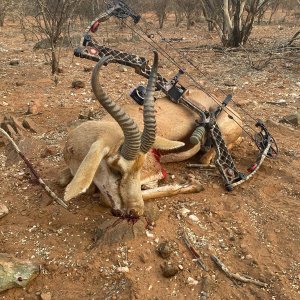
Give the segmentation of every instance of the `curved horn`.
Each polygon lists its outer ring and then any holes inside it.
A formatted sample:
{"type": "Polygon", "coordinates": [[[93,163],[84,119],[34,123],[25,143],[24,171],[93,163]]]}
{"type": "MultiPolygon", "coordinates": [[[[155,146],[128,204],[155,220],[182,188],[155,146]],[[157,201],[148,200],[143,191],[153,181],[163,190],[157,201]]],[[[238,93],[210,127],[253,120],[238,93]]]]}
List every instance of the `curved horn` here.
{"type": "Polygon", "coordinates": [[[157,79],[158,59],[158,53],[154,50],[154,59],[146,90],[146,95],[144,101],[144,128],[141,139],[141,146],[140,151],[146,154],[153,145],[155,141],[156,131],[156,123],[154,105],[154,98],[153,94],[154,92],[157,79]]]}
{"type": "Polygon", "coordinates": [[[100,103],[114,119],[115,119],[122,129],[124,134],[125,139],[121,149],[121,155],[127,160],[134,160],[140,148],[140,133],[139,129],[137,125],[121,107],[111,100],[101,87],[99,80],[100,68],[112,58],[112,56],[106,56],[101,59],[96,65],[93,70],[91,82],[92,88],[95,95],[97,99],[100,103]]]}

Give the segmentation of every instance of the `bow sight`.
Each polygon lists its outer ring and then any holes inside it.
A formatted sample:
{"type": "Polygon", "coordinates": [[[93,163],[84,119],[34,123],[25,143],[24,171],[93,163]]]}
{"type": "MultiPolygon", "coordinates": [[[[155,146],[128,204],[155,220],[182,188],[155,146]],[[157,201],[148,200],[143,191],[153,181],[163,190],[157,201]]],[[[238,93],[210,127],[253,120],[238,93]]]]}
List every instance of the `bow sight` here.
{"type": "MultiPolygon", "coordinates": [[[[226,108],[229,102],[233,101],[231,95],[227,95],[222,104],[215,98],[201,87],[194,78],[178,65],[174,59],[149,36],[147,37],[154,43],[150,43],[142,34],[147,35],[140,27],[141,34],[134,31],[148,43],[170,61],[180,69],[177,74],[170,80],[165,79],[161,74],[157,74],[156,90],[162,91],[172,102],[182,105],[197,113],[199,117],[195,124],[195,129],[190,138],[190,143],[195,144],[200,143],[206,134],[206,139],[205,148],[208,149],[213,146],[216,151],[216,158],[215,163],[224,181],[227,190],[231,190],[236,186],[244,182],[253,176],[257,171],[266,157],[273,158],[277,155],[278,149],[274,139],[261,120],[256,121],[255,125],[260,131],[253,136],[246,132],[255,143],[259,150],[259,154],[256,161],[248,170],[249,174],[245,174],[238,171],[224,141],[220,130],[216,122],[217,116],[224,110],[232,120],[240,117],[229,114],[226,108]],[[213,99],[218,105],[217,109],[213,112],[209,112],[200,108],[187,99],[184,94],[187,89],[179,83],[179,78],[184,74],[190,78],[195,84],[200,89],[213,99]]],[[[104,56],[112,56],[106,63],[116,63],[132,67],[136,73],[148,79],[152,68],[147,64],[147,60],[143,57],[114,49],[98,44],[91,34],[96,32],[100,24],[113,16],[120,19],[131,17],[136,25],[141,17],[136,13],[121,0],[114,0],[109,3],[106,11],[93,21],[84,33],[80,46],[74,52],[75,56],[95,61],[99,61],[104,56]]],[[[131,92],[131,96],[138,104],[143,105],[144,87],[140,86],[131,92]]],[[[189,60],[187,60],[194,68],[198,70],[195,65],[191,64],[189,60]]]]}

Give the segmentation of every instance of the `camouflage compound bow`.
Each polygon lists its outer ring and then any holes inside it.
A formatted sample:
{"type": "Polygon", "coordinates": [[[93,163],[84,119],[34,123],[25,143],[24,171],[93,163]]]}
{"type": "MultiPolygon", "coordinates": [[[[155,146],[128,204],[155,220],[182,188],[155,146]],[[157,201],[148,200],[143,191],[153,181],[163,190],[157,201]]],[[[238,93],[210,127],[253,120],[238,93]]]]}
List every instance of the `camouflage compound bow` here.
{"type": "MultiPolygon", "coordinates": [[[[259,130],[253,136],[247,133],[255,143],[259,151],[256,161],[248,170],[248,175],[238,171],[232,158],[226,146],[219,128],[216,122],[216,118],[223,109],[231,119],[240,118],[236,115],[232,116],[225,110],[228,103],[233,99],[229,94],[221,104],[215,98],[206,91],[203,91],[218,103],[218,108],[212,112],[205,111],[195,105],[185,98],[184,94],[187,89],[179,83],[179,78],[184,74],[188,76],[200,89],[203,89],[192,76],[180,67],[178,73],[170,80],[165,79],[162,75],[158,74],[156,89],[162,91],[173,103],[182,105],[195,112],[199,115],[199,119],[195,124],[195,129],[190,139],[191,144],[195,144],[200,142],[204,134],[208,134],[208,140],[213,147],[214,145],[216,152],[216,157],[215,164],[221,174],[225,184],[226,189],[230,191],[236,186],[250,179],[258,170],[266,157],[273,158],[277,155],[278,149],[274,139],[261,120],[255,120],[255,125],[259,130]]],[[[110,48],[99,44],[93,36],[99,27],[100,23],[104,22],[111,17],[115,17],[119,19],[132,18],[135,25],[142,17],[136,13],[121,0],[114,0],[109,3],[106,11],[95,19],[87,28],[84,33],[80,46],[74,52],[75,56],[95,61],[99,61],[103,57],[108,56],[111,58],[106,63],[115,63],[132,67],[136,73],[148,79],[151,69],[144,57],[139,56],[110,48]]],[[[143,105],[143,100],[144,88],[139,85],[131,94],[131,96],[138,104],[143,105]]],[[[150,44],[159,52],[177,66],[176,61],[149,36],[146,36],[154,43],[150,44]]],[[[143,31],[139,36],[146,40],[141,34],[147,34],[143,31]]]]}

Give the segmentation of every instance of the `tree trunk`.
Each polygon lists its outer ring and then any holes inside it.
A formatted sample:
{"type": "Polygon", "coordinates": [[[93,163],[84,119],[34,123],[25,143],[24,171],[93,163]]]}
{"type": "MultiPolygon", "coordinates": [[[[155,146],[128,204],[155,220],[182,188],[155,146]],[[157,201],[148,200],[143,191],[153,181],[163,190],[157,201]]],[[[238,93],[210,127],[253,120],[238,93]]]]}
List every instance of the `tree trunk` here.
{"type": "Polygon", "coordinates": [[[272,19],[274,15],[277,11],[279,6],[279,1],[276,1],[276,2],[272,8],[270,16],[268,21],[268,25],[270,25],[272,21],[272,19]]]}
{"type": "Polygon", "coordinates": [[[187,30],[189,30],[191,28],[192,24],[192,20],[190,16],[187,16],[187,30]]]}
{"type": "Polygon", "coordinates": [[[175,11],[175,27],[178,27],[183,20],[183,16],[181,12],[179,12],[175,11]]]}
{"type": "Polygon", "coordinates": [[[59,63],[57,54],[55,50],[55,49],[52,48],[51,53],[52,57],[51,58],[51,68],[52,74],[56,74],[58,73],[58,69],[59,63]]]}
{"type": "Polygon", "coordinates": [[[162,29],[163,27],[166,15],[165,12],[163,15],[162,13],[159,17],[159,28],[162,29]]]}
{"type": "Polygon", "coordinates": [[[212,32],[214,28],[214,25],[212,21],[207,21],[208,29],[209,32],[212,32]]]}
{"type": "Polygon", "coordinates": [[[231,44],[230,46],[236,47],[240,46],[242,40],[241,39],[241,35],[240,26],[241,22],[240,18],[241,14],[241,5],[240,0],[237,0],[236,4],[236,8],[234,16],[234,22],[232,31],[231,44]]]}
{"type": "Polygon", "coordinates": [[[231,40],[232,30],[232,24],[229,13],[229,5],[228,0],[223,0],[223,28],[222,32],[223,32],[222,38],[222,42],[224,46],[228,46],[229,41],[231,40]]]}

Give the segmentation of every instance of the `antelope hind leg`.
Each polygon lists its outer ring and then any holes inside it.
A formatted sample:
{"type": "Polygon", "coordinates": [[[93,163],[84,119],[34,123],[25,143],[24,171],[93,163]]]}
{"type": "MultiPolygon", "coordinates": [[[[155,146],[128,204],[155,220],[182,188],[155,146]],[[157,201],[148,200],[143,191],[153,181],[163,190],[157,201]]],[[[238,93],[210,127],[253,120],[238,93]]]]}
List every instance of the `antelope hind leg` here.
{"type": "Polygon", "coordinates": [[[143,190],[142,193],[143,200],[149,200],[151,199],[164,197],[173,196],[178,194],[195,193],[202,191],[203,191],[203,187],[200,183],[200,182],[194,179],[190,179],[187,183],[183,184],[178,184],[168,185],[147,190],[143,190]]]}

